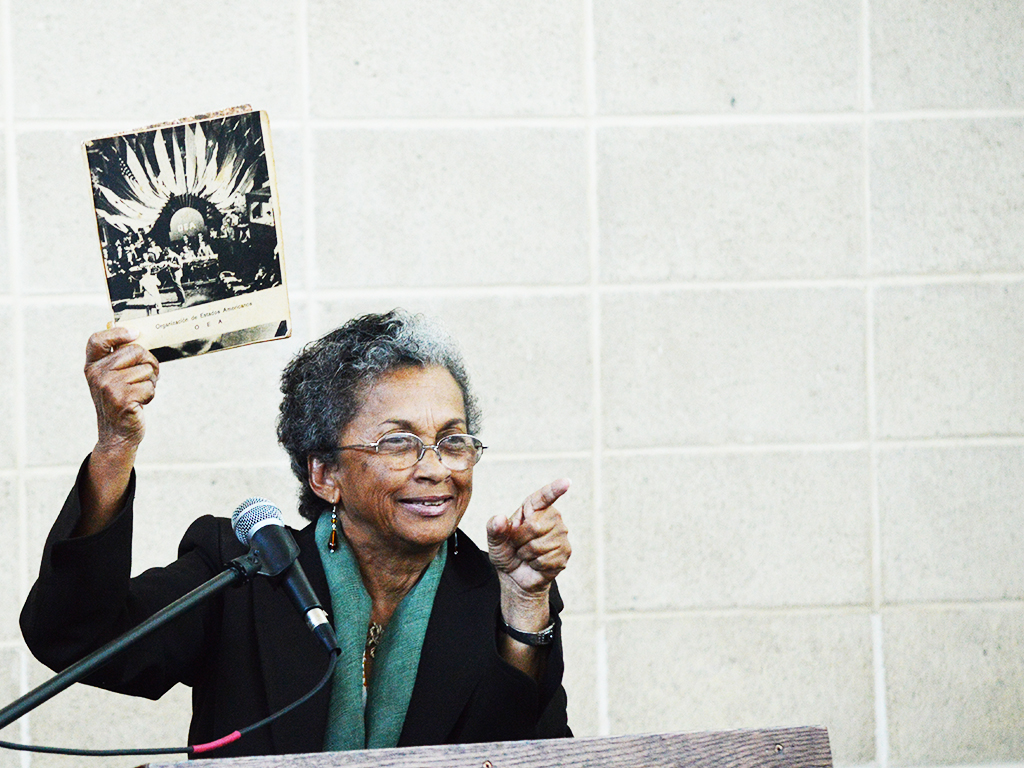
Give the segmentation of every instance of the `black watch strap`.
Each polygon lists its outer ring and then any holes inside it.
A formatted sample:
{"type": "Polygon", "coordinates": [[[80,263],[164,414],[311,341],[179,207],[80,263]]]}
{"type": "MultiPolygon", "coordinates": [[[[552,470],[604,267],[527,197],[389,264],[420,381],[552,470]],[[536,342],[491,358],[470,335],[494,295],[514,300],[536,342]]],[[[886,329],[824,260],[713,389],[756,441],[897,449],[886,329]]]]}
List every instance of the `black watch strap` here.
{"type": "Polygon", "coordinates": [[[539,632],[535,633],[522,631],[510,626],[503,618],[500,618],[499,629],[512,638],[524,644],[536,647],[546,646],[552,644],[554,640],[555,628],[554,622],[539,632]]]}

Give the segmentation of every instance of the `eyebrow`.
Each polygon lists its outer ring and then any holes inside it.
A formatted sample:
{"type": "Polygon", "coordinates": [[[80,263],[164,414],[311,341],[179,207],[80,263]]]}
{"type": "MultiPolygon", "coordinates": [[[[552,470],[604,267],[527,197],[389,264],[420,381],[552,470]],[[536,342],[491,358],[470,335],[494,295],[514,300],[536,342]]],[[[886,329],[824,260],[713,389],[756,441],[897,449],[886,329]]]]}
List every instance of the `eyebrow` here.
{"type": "MultiPolygon", "coordinates": [[[[412,433],[415,433],[415,428],[413,424],[405,420],[397,419],[388,419],[380,423],[380,427],[386,424],[392,424],[400,428],[405,429],[412,433]]],[[[456,417],[443,424],[437,431],[441,432],[456,426],[461,426],[465,429],[466,421],[464,418],[456,417]]]]}

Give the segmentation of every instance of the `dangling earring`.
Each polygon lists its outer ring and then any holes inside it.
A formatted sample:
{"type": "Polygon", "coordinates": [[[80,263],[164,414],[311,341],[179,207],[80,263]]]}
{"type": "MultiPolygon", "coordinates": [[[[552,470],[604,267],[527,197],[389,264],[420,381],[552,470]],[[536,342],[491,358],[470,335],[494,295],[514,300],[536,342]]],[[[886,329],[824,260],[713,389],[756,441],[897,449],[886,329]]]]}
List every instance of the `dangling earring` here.
{"type": "Polygon", "coordinates": [[[337,523],[338,525],[337,507],[332,507],[331,530],[328,543],[328,550],[332,553],[336,552],[339,547],[337,523]]]}
{"type": "Polygon", "coordinates": [[[457,529],[454,533],[454,540],[453,555],[458,555],[458,533],[457,529]]]}

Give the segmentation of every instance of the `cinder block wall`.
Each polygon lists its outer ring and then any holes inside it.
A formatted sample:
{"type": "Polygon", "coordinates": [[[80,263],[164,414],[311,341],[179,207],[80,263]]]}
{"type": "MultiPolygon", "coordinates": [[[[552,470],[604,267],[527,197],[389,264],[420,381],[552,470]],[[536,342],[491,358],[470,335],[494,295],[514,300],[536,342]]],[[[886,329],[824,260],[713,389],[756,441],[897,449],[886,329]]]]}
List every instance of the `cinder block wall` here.
{"type": "MultiPolygon", "coordinates": [[[[572,723],[580,735],[825,723],[839,765],[918,766],[1024,762],[1024,351],[1024,25],[1018,0],[531,0],[505,1],[285,0],[72,3],[66,0],[0,0],[0,535],[0,699],[10,700],[47,676],[23,648],[16,620],[48,527],[94,437],[94,419],[81,371],[85,337],[108,320],[80,140],[246,101],[271,113],[296,333],[294,339],[165,365],[140,460],[137,570],[170,559],[186,523],[200,513],[226,513],[254,491],[293,504],[294,489],[273,434],[279,368],[301,344],[359,312],[401,306],[442,316],[463,343],[484,407],[487,451],[465,526],[478,538],[490,513],[512,510],[534,487],[565,473],[576,483],[563,505],[576,551],[563,581],[572,723]]],[[[76,688],[3,732],[3,738],[91,746],[183,744],[190,701],[183,689],[154,704],[76,688]]],[[[0,754],[0,766],[97,765],[95,761],[0,754]]]]}

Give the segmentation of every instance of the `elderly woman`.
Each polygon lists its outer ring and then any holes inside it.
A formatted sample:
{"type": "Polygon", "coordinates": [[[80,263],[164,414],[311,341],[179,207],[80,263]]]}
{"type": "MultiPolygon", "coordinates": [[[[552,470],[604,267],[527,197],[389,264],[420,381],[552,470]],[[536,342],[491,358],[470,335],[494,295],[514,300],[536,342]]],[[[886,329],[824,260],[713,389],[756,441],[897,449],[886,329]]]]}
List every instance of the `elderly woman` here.
{"type": "MultiPolygon", "coordinates": [[[[475,436],[479,414],[460,356],[447,337],[422,318],[396,311],[356,318],[308,346],[284,370],[278,436],[301,483],[300,512],[310,523],[295,533],[301,566],[330,611],[342,651],[330,685],[281,719],[212,754],[226,756],[568,736],[556,579],[571,554],[565,526],[553,504],[569,485],[559,480],[533,493],[510,517],[495,516],[487,523],[487,555],[456,529],[470,501],[474,466],[485,448],[475,436]]],[[[130,578],[135,453],[144,435],[143,407],[154,398],[159,363],[124,328],[94,333],[87,345],[86,375],[98,414],[99,438],[47,539],[39,575],[22,613],[22,629],[33,654],[54,669],[65,667],[223,570],[225,563],[245,552],[226,519],[204,516],[188,527],[175,562],[130,578]]],[[[326,654],[281,590],[261,577],[208,601],[137,644],[88,680],[110,690],[156,698],[180,681],[194,688],[190,744],[209,742],[268,716],[314,687],[326,669],[326,654]]]]}

